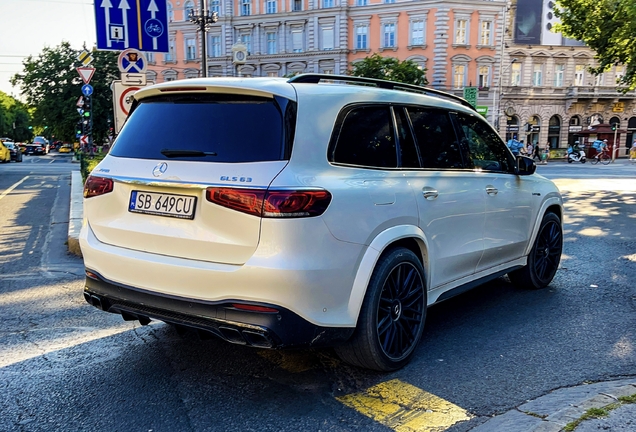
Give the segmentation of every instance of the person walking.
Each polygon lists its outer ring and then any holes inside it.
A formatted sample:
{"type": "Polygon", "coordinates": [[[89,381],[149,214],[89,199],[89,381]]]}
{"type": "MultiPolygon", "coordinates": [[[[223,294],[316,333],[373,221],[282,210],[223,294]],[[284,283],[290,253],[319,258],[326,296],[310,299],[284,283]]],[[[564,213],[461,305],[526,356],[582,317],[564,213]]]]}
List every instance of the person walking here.
{"type": "Polygon", "coordinates": [[[530,142],[529,142],[526,147],[526,155],[531,158],[533,158],[534,154],[534,147],[532,143],[530,142]]]}

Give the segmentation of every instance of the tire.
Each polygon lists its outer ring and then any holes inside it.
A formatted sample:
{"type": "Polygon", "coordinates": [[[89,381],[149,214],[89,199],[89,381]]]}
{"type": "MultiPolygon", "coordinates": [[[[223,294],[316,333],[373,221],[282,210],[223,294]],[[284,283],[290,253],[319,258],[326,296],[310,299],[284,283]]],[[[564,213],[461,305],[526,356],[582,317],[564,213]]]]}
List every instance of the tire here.
{"type": "Polygon", "coordinates": [[[526,266],[507,274],[513,284],[529,289],[540,289],[549,285],[555,275],[559,265],[563,246],[563,235],[561,221],[556,214],[550,212],[545,214],[542,221],[533,246],[530,252],[526,266]]]}
{"type": "Polygon", "coordinates": [[[568,163],[572,163],[572,160],[569,156],[567,160],[568,163]]]}
{"type": "Polygon", "coordinates": [[[601,163],[604,165],[608,165],[611,161],[611,160],[610,156],[604,154],[600,159],[601,159],[601,163]]]}
{"type": "Polygon", "coordinates": [[[595,156],[590,159],[590,163],[594,165],[596,165],[599,161],[599,157],[595,156]]]}
{"type": "Polygon", "coordinates": [[[360,312],[356,329],[351,339],[344,344],[334,348],[336,352],[342,360],[355,366],[381,371],[392,371],[401,368],[410,361],[421,338],[426,316],[427,299],[424,272],[421,262],[413,252],[405,248],[396,248],[385,252],[378,262],[372,274],[360,312]]]}
{"type": "Polygon", "coordinates": [[[586,159],[581,159],[581,163],[584,163],[582,164],[586,163],[586,159]]]}

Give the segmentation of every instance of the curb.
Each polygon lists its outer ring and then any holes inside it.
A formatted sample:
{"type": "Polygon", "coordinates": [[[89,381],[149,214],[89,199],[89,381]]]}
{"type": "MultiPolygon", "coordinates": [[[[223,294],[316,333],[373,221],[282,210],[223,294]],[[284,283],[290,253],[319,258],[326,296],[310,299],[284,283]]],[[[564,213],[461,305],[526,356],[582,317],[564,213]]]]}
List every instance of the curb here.
{"type": "Polygon", "coordinates": [[[83,219],[83,185],[80,171],[71,171],[71,188],[70,207],[68,231],[68,242],[68,251],[82,258],[82,255],[79,243],[79,235],[83,219]]]}
{"type": "Polygon", "coordinates": [[[586,411],[592,408],[602,408],[617,402],[619,397],[636,395],[636,378],[629,378],[620,380],[581,385],[574,387],[558,389],[536,399],[527,402],[503,414],[494,417],[474,428],[470,429],[471,432],[489,432],[496,431],[519,432],[559,432],[569,423],[581,418],[586,411]]]}

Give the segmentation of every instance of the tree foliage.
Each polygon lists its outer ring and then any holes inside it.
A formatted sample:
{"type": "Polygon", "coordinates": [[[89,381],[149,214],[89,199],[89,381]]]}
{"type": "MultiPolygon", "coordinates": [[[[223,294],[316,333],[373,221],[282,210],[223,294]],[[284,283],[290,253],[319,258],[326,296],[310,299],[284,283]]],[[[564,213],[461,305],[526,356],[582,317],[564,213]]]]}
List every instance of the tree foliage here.
{"type": "MultiPolygon", "coordinates": [[[[46,135],[67,141],[75,139],[75,126],[80,119],[76,104],[80,96],[83,82],[75,68],[80,65],[77,59],[79,51],[72,48],[68,42],[64,42],[54,48],[45,47],[37,57],[29,56],[23,63],[23,71],[13,76],[11,83],[20,86],[22,94],[30,106],[34,107],[33,118],[33,126],[37,129],[46,129],[46,135]]],[[[92,65],[96,70],[90,83],[95,89],[91,97],[94,141],[103,141],[107,136],[109,127],[113,122],[111,82],[118,77],[117,58],[118,54],[110,51],[95,51],[91,52],[94,59],[92,65]]]]}
{"type": "Polygon", "coordinates": [[[23,142],[31,140],[32,136],[32,132],[29,128],[30,122],[30,117],[27,106],[14,98],[0,91],[0,137],[10,137],[17,142],[23,142]]]}
{"type": "Polygon", "coordinates": [[[426,69],[421,67],[416,63],[410,60],[401,61],[393,57],[384,57],[376,53],[358,62],[351,63],[352,68],[349,72],[350,75],[364,77],[389,80],[394,81],[422,86],[428,84],[426,77],[426,69]]]}
{"type": "Polygon", "coordinates": [[[554,30],[562,32],[565,36],[585,42],[591,48],[597,52],[596,57],[599,63],[598,67],[591,69],[595,73],[601,73],[617,63],[625,66],[625,73],[619,84],[624,86],[628,89],[636,89],[636,45],[634,41],[636,37],[636,2],[632,0],[557,0],[557,9],[556,14],[561,20],[561,24],[554,30]]]}

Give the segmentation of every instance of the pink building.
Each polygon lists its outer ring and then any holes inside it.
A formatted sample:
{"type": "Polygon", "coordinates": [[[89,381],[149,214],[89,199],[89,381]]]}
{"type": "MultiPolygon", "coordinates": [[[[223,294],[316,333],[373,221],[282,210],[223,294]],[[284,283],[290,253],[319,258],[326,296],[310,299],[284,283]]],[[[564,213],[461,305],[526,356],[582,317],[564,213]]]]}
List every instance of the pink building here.
{"type": "MultiPolygon", "coordinates": [[[[502,1],[470,0],[461,1],[339,0],[205,0],[207,9],[218,13],[219,19],[206,33],[208,76],[224,76],[240,74],[244,76],[282,76],[303,72],[344,74],[352,63],[375,53],[413,61],[425,68],[429,86],[462,94],[465,86],[479,87],[477,105],[489,108],[489,119],[496,96],[492,78],[499,76],[503,51],[502,32],[506,3],[502,1]],[[238,41],[247,46],[248,54],[245,64],[233,64],[232,47],[238,41]]],[[[187,18],[189,10],[201,11],[201,0],[167,0],[169,12],[170,53],[149,55],[149,79],[157,82],[201,76],[201,33],[187,18]]]]}

